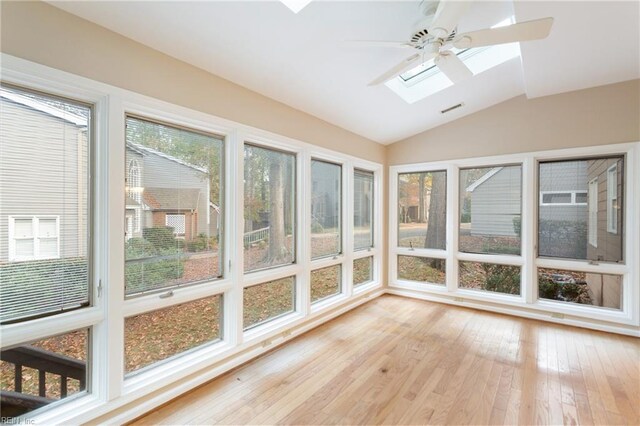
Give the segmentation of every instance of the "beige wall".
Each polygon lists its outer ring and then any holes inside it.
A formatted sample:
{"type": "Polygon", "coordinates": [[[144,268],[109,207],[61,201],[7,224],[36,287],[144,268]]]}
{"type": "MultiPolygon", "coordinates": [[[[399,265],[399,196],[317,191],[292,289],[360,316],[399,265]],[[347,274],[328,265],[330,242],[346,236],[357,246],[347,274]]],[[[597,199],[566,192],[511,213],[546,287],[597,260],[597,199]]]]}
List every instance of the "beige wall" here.
{"type": "Polygon", "coordinates": [[[545,150],[637,141],[640,141],[640,79],[528,100],[524,95],[516,97],[494,106],[387,146],[387,164],[392,165],[545,150]]]}
{"type": "Polygon", "coordinates": [[[327,148],[381,163],[385,162],[385,147],[327,122],[261,95],[133,41],[109,30],[41,2],[25,2],[1,1],[0,48],[2,52],[176,104],[327,148]]]}

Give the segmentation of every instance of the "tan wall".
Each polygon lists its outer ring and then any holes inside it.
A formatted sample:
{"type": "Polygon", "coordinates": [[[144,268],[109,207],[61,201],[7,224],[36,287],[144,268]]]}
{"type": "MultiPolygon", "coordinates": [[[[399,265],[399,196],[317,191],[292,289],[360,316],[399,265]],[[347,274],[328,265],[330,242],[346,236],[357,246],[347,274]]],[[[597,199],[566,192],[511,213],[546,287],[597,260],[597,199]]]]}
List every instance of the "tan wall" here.
{"type": "Polygon", "coordinates": [[[161,53],[104,28],[42,2],[25,2],[1,1],[0,48],[2,52],[166,101],[341,152],[381,163],[385,162],[385,147],[381,145],[317,118],[230,82],[205,71],[161,53]]]}
{"type": "Polygon", "coordinates": [[[523,95],[387,146],[387,164],[393,165],[505,154],[636,141],[640,141],[640,79],[615,84],[539,98],[528,99],[523,95]]]}

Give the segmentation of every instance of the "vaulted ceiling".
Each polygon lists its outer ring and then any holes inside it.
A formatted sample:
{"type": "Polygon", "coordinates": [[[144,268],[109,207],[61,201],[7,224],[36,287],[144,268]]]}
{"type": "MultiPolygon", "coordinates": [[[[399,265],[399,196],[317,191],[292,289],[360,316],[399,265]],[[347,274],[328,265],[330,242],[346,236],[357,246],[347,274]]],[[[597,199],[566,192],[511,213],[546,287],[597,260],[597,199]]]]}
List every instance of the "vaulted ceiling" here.
{"type": "Polygon", "coordinates": [[[409,105],[384,85],[369,87],[367,83],[408,55],[406,51],[390,48],[354,47],[345,42],[351,40],[407,40],[414,24],[420,17],[419,1],[357,1],[343,2],[314,0],[296,15],[279,1],[189,2],[67,1],[49,3],[174,57],[380,143],[388,144],[524,93],[531,98],[640,78],[640,7],[637,1],[554,1],[544,2],[476,1],[458,26],[459,32],[492,26],[513,14],[518,22],[551,16],[556,19],[548,39],[521,44],[521,58],[515,58],[415,103],[409,105]],[[465,106],[444,115],[439,111],[462,102],[465,106]]]}

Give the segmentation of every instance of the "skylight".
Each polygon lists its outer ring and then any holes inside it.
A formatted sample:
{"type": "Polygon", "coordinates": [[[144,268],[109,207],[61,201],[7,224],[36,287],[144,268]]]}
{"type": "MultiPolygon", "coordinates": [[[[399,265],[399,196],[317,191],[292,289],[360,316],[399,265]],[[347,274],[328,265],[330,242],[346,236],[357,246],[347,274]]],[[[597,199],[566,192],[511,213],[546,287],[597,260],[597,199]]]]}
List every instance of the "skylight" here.
{"type": "Polygon", "coordinates": [[[280,1],[296,14],[310,3],[313,0],[280,0],[280,1]]]}
{"type": "MultiPolygon", "coordinates": [[[[386,85],[408,103],[414,103],[449,87],[454,84],[435,66],[434,59],[430,60],[402,74],[396,78],[389,80],[386,85]]],[[[520,55],[519,42],[499,45],[469,49],[462,49],[451,48],[452,52],[459,56],[469,69],[476,75],[503,63],[520,55]]],[[[510,25],[515,22],[511,16],[492,27],[493,28],[510,25]]]]}

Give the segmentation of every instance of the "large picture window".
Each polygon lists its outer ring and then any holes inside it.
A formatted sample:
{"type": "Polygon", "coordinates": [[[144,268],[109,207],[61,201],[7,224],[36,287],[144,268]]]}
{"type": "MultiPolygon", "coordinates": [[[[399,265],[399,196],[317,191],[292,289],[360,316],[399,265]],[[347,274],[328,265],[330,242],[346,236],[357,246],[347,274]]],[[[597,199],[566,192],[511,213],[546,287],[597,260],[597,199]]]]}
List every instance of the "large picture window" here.
{"type": "Polygon", "coordinates": [[[249,272],[294,263],[295,259],[295,212],[296,208],[295,197],[296,192],[295,183],[296,170],[294,154],[252,145],[246,143],[244,151],[244,220],[245,226],[243,239],[244,245],[244,271],[249,272]]]}
{"type": "Polygon", "coordinates": [[[547,205],[542,203],[538,206],[538,249],[540,257],[549,257],[610,262],[621,262],[623,258],[623,239],[618,224],[622,224],[623,190],[622,172],[625,158],[618,156],[561,161],[540,162],[538,185],[540,191],[561,191],[588,192],[586,203],[565,204],[560,206],[547,205]]]}
{"type": "Polygon", "coordinates": [[[126,137],[125,158],[127,167],[126,176],[127,181],[125,211],[126,224],[125,247],[126,262],[125,269],[125,281],[126,295],[134,295],[165,288],[211,280],[221,277],[221,224],[223,140],[217,136],[131,116],[126,118],[126,137]]]}
{"type": "Polygon", "coordinates": [[[520,165],[460,169],[459,209],[460,213],[459,238],[459,251],[471,253],[500,254],[510,254],[519,255],[521,251],[522,169],[520,165]]]}
{"type": "Polygon", "coordinates": [[[90,184],[92,121],[92,110],[89,106],[65,99],[2,85],[0,89],[0,138],[2,146],[0,154],[0,276],[1,322],[16,322],[39,316],[58,313],[89,304],[90,220],[89,210],[91,195],[90,184]]]}
{"type": "Polygon", "coordinates": [[[342,226],[341,219],[342,213],[341,209],[342,187],[342,166],[319,160],[311,160],[311,255],[312,259],[340,254],[342,250],[341,245],[342,226]]]}

